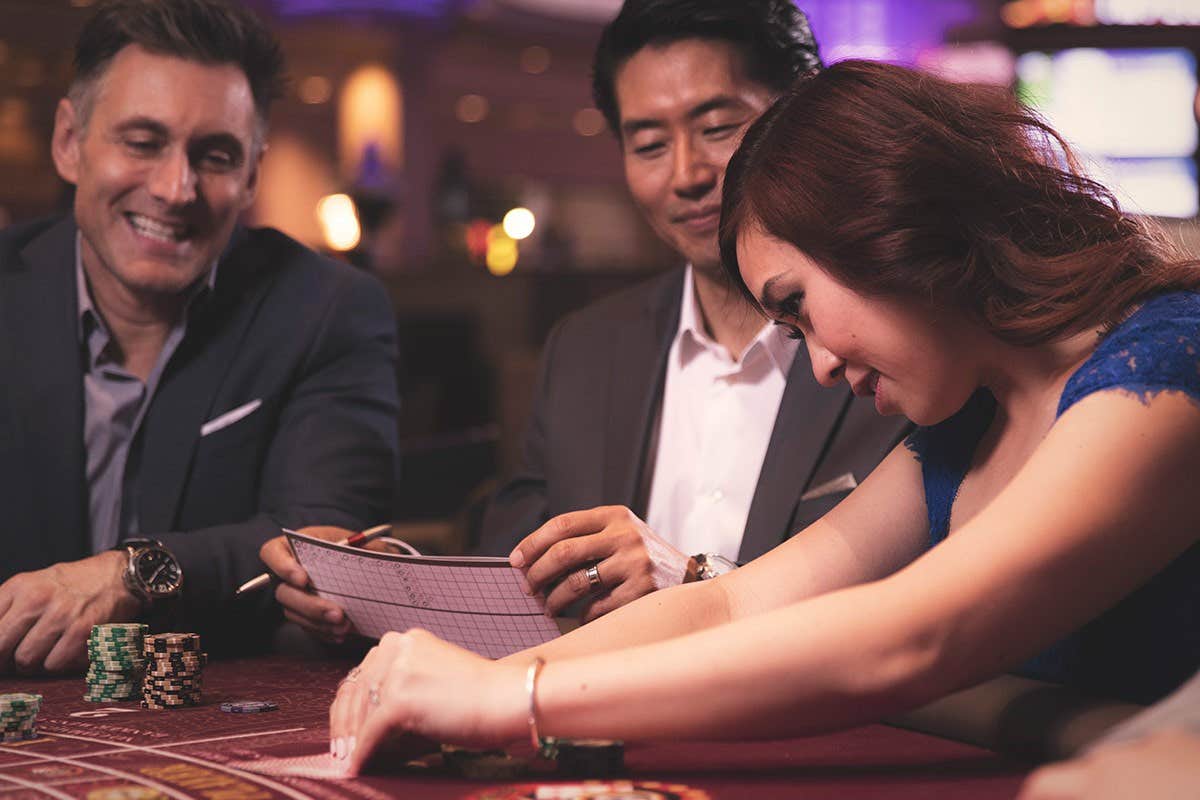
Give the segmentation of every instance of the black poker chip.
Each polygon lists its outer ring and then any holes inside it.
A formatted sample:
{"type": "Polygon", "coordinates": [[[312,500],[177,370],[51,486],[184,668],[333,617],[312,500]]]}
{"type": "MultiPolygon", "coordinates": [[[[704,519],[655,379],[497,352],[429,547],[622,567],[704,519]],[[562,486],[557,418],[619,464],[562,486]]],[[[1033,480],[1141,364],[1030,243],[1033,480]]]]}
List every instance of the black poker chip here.
{"type": "Polygon", "coordinates": [[[511,780],[523,776],[528,771],[529,765],[527,760],[511,756],[502,750],[479,750],[443,745],[441,749],[442,763],[450,774],[472,779],[499,780],[511,780]]]}
{"type": "Polygon", "coordinates": [[[234,701],[221,703],[220,710],[227,713],[262,713],[279,709],[278,706],[274,701],[246,700],[248,701],[234,701]]]}
{"type": "Polygon", "coordinates": [[[542,749],[543,755],[556,761],[556,770],[559,775],[576,778],[600,778],[617,776],[624,772],[624,749],[623,742],[611,740],[547,738],[542,749]]]}

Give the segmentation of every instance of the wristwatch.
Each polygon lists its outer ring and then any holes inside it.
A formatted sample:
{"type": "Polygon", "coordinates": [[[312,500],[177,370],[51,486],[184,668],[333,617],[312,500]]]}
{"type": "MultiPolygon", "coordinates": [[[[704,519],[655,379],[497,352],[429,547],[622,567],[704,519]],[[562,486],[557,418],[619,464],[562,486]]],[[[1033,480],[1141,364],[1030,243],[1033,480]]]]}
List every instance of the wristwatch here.
{"type": "Polygon", "coordinates": [[[183,585],[183,570],[176,557],[157,540],[145,538],[123,540],[115,549],[125,549],[128,554],[128,562],[122,576],[125,586],[138,598],[149,604],[178,596],[183,585]]]}
{"type": "Polygon", "coordinates": [[[688,582],[708,580],[730,572],[737,568],[737,564],[721,555],[713,553],[703,553],[692,556],[689,562],[684,582],[688,582]]]}

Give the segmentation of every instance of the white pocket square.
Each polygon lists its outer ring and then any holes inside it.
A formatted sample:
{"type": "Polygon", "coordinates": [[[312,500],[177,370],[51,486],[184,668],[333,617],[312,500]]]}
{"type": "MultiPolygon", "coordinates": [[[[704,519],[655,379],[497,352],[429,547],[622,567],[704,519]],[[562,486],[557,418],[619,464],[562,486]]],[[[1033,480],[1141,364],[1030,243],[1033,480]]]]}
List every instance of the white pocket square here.
{"type": "Polygon", "coordinates": [[[810,489],[802,494],[800,500],[804,502],[837,493],[850,491],[857,487],[858,483],[852,473],[847,473],[810,489]]]}
{"type": "Polygon", "coordinates": [[[262,399],[256,399],[250,402],[238,407],[215,418],[204,424],[199,431],[202,438],[237,423],[257,410],[262,404],[262,399]]]}

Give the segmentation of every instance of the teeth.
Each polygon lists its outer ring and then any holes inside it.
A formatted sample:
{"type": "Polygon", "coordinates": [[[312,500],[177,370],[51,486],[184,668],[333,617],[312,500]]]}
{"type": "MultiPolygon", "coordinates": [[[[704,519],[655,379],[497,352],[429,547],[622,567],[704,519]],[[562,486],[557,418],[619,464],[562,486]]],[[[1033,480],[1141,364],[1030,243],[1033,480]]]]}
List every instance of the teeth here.
{"type": "Polygon", "coordinates": [[[170,243],[179,241],[184,238],[185,226],[181,225],[169,225],[139,214],[129,214],[128,218],[136,230],[141,234],[161,241],[170,243]]]}

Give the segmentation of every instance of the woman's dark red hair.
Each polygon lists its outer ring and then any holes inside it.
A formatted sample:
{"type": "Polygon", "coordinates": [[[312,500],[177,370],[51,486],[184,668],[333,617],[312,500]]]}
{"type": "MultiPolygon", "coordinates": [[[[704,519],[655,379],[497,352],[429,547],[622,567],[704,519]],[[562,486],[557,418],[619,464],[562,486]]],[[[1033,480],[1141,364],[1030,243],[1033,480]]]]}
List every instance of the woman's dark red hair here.
{"type": "Polygon", "coordinates": [[[735,283],[745,289],[735,253],[738,236],[749,225],[798,248],[844,285],[863,294],[912,297],[966,311],[1002,339],[1017,344],[1037,344],[1117,321],[1138,301],[1160,292],[1200,287],[1198,262],[1186,260],[1145,222],[1123,214],[1108,189],[1080,174],[1070,150],[1056,133],[1005,90],[951,83],[907,68],[852,59],[800,80],[749,129],[725,177],[720,239],[723,261],[735,283]]]}

